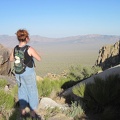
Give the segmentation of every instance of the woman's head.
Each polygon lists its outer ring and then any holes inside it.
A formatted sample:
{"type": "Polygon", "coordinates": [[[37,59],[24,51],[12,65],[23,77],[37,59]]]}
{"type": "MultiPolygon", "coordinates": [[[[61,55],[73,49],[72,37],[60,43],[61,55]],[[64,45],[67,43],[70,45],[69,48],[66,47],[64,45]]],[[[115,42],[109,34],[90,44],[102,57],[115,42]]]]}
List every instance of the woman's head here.
{"type": "Polygon", "coordinates": [[[27,30],[21,29],[19,29],[16,34],[19,41],[19,42],[23,42],[26,41],[26,37],[29,41],[29,32],[28,34],[27,30]]]}

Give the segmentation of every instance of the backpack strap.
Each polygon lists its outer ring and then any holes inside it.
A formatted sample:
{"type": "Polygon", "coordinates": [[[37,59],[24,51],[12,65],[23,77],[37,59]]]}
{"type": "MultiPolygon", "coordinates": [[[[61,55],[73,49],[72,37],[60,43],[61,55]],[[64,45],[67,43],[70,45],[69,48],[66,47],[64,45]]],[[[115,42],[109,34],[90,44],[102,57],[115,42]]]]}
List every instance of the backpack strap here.
{"type": "Polygon", "coordinates": [[[18,45],[15,47],[14,48],[13,56],[15,57],[15,51],[18,47],[18,45]]]}
{"type": "Polygon", "coordinates": [[[32,59],[34,67],[36,67],[34,60],[35,59],[32,59]]]}
{"type": "MultiPolygon", "coordinates": [[[[20,48],[21,50],[25,52],[26,49],[27,51],[30,46],[28,45],[23,46],[25,47],[20,48]]],[[[14,53],[13,54],[15,58],[15,50],[18,50],[19,51],[18,47],[19,48],[18,44],[14,49],[14,53]]]]}

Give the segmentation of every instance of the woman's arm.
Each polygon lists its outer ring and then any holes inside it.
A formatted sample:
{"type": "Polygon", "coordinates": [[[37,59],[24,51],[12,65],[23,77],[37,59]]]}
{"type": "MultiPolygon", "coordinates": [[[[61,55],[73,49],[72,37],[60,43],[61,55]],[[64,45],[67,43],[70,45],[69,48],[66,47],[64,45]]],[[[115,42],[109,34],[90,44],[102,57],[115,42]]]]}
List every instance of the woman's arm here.
{"type": "Polygon", "coordinates": [[[40,55],[38,54],[34,48],[30,47],[28,50],[28,54],[31,56],[32,56],[38,61],[42,60],[41,59],[40,55]]]}

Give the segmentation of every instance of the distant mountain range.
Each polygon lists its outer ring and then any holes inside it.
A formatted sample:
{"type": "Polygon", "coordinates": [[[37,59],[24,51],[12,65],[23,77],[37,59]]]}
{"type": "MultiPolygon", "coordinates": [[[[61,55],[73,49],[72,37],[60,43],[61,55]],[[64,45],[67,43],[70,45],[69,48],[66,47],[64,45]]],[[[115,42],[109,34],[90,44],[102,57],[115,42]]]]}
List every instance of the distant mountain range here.
{"type": "MultiPolygon", "coordinates": [[[[89,35],[85,35],[73,36],[61,38],[51,38],[43,37],[38,35],[34,35],[30,36],[30,42],[29,44],[34,46],[35,47],[39,49],[40,48],[46,49],[50,47],[50,45],[52,49],[53,48],[56,46],[56,48],[62,47],[65,48],[63,47],[70,48],[68,47],[72,48],[77,46],[78,47],[79,47],[84,50],[85,49],[94,49],[98,50],[100,48],[104,45],[109,44],[114,44],[115,42],[120,40],[120,36],[112,35],[101,35],[95,34],[91,34],[89,35]]],[[[18,44],[18,42],[16,38],[16,36],[0,35],[0,43],[7,47],[12,48],[17,44],[18,44]]]]}

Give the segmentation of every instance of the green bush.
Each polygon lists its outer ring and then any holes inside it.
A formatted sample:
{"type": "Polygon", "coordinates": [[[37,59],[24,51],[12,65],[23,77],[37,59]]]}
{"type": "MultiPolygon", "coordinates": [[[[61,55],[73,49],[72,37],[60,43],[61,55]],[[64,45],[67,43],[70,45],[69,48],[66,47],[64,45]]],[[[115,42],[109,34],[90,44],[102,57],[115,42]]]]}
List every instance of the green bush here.
{"type": "Polygon", "coordinates": [[[51,96],[49,95],[53,92],[51,91],[55,91],[56,93],[56,94],[60,92],[61,88],[62,85],[67,81],[69,80],[65,78],[61,78],[58,80],[52,80],[48,78],[45,78],[43,81],[37,82],[38,92],[39,92],[39,96],[44,96],[42,97],[48,96],[46,97],[51,96]]]}
{"type": "Polygon", "coordinates": [[[11,87],[9,91],[4,91],[4,87],[8,84],[7,80],[1,79],[0,80],[0,112],[1,114],[0,118],[1,120],[5,120],[9,118],[12,113],[13,107],[14,109],[15,101],[15,96],[17,96],[17,88],[18,90],[17,86],[15,86],[11,87]]]}
{"type": "Polygon", "coordinates": [[[51,84],[49,80],[42,80],[44,81],[37,82],[37,84],[39,96],[44,96],[42,97],[47,96],[51,93],[52,90],[51,85],[51,84]]]}
{"type": "Polygon", "coordinates": [[[19,97],[18,96],[18,86],[16,84],[15,87],[14,85],[10,91],[10,94],[15,98],[19,97]]]}
{"type": "Polygon", "coordinates": [[[47,108],[46,111],[46,115],[44,116],[45,120],[47,120],[51,117],[58,114],[58,113],[62,113],[63,112],[60,108],[56,107],[52,108],[47,108]]]}
{"type": "Polygon", "coordinates": [[[73,117],[82,116],[80,115],[84,114],[84,110],[82,108],[79,104],[78,105],[76,101],[74,102],[72,102],[71,106],[67,114],[69,116],[75,118],[73,117]]]}
{"type": "Polygon", "coordinates": [[[4,88],[6,84],[7,86],[8,82],[6,80],[2,79],[0,79],[0,88],[4,88]]]}
{"type": "Polygon", "coordinates": [[[14,105],[14,98],[11,94],[6,92],[3,90],[1,90],[0,93],[0,108],[1,112],[3,110],[8,110],[12,109],[12,108],[14,105]]]}
{"type": "Polygon", "coordinates": [[[75,86],[73,89],[73,93],[82,98],[84,98],[85,90],[86,85],[84,84],[80,84],[79,86],[75,86]]]}
{"type": "Polygon", "coordinates": [[[82,101],[83,101],[86,106],[87,110],[92,111],[98,113],[103,113],[102,119],[103,117],[104,119],[104,115],[109,113],[108,112],[108,111],[110,112],[111,111],[116,117],[116,111],[113,110],[119,110],[120,113],[120,109],[118,109],[120,105],[120,76],[118,75],[111,75],[107,77],[106,78],[105,80],[104,80],[98,77],[94,78],[94,83],[89,83],[85,85],[85,86],[81,84],[81,85],[73,89],[73,93],[80,97],[82,101]],[[110,109],[107,108],[112,108],[110,109]]]}
{"type": "Polygon", "coordinates": [[[85,79],[91,76],[92,75],[97,73],[101,68],[99,67],[88,67],[84,66],[84,67],[80,65],[76,65],[78,66],[71,66],[68,73],[68,78],[71,80],[76,81],[85,79]]]}

